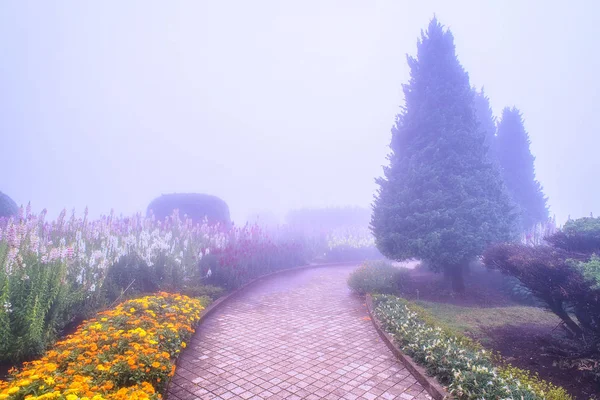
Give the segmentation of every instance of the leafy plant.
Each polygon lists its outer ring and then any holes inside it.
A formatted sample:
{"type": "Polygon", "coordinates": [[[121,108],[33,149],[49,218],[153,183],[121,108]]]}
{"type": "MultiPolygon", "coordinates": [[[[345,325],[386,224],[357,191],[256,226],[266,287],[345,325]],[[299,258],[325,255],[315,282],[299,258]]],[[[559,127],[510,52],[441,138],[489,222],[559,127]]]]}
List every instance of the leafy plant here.
{"type": "Polygon", "coordinates": [[[571,252],[588,253],[600,252],[600,217],[587,217],[568,221],[561,230],[546,238],[549,243],[555,247],[571,252]]]}
{"type": "Polygon", "coordinates": [[[351,273],[348,279],[348,286],[355,292],[362,295],[367,293],[390,294],[398,293],[406,283],[409,278],[409,273],[404,269],[398,268],[385,261],[378,261],[374,262],[367,262],[351,273]]]}
{"type": "Polygon", "coordinates": [[[524,371],[509,366],[501,367],[495,366],[493,356],[476,343],[465,337],[454,333],[437,325],[433,319],[424,316],[426,312],[399,298],[392,296],[375,296],[375,313],[387,331],[391,333],[402,350],[427,369],[428,373],[438,378],[442,383],[447,385],[451,394],[460,399],[500,399],[517,398],[527,400],[533,399],[566,400],[571,398],[563,389],[541,380],[524,371]]]}
{"type": "Polygon", "coordinates": [[[583,336],[586,331],[597,334],[600,327],[600,290],[593,289],[593,283],[585,278],[581,269],[574,267],[579,263],[569,257],[573,256],[563,250],[544,246],[527,246],[519,244],[499,244],[488,249],[484,255],[484,262],[488,267],[497,269],[516,278],[536,296],[541,299],[548,308],[564,321],[566,326],[577,336],[583,336]],[[573,321],[571,311],[576,316],[577,322],[573,321]]]}

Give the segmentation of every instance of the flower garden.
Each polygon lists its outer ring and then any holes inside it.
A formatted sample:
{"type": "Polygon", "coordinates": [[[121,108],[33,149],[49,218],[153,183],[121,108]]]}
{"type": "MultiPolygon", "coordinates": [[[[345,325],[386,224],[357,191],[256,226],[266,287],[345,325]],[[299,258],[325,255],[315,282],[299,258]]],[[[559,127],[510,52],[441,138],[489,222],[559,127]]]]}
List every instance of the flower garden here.
{"type": "Polygon", "coordinates": [[[257,225],[236,226],[227,223],[196,221],[175,211],[163,220],[139,214],[129,217],[118,216],[113,213],[92,220],[86,211],[81,217],[64,211],[54,220],[48,220],[46,212],[33,213],[29,207],[20,208],[14,216],[0,220],[0,366],[14,366],[0,385],[0,399],[35,399],[52,398],[73,400],[79,398],[100,399],[159,398],[174,370],[174,360],[190,336],[204,306],[224,293],[238,287],[259,276],[282,269],[303,265],[312,260],[322,258],[333,261],[350,260],[374,249],[374,243],[367,230],[359,227],[323,230],[311,236],[290,225],[267,229],[257,225]]]}
{"type": "Polygon", "coordinates": [[[59,342],[40,359],[25,364],[21,371],[14,370],[7,381],[0,381],[0,399],[64,399],[68,400],[83,399],[157,399],[175,370],[174,360],[190,336],[203,308],[200,301],[185,296],[161,293],[127,301],[110,310],[99,313],[97,317],[84,322],[74,334],[68,336],[59,342]]]}

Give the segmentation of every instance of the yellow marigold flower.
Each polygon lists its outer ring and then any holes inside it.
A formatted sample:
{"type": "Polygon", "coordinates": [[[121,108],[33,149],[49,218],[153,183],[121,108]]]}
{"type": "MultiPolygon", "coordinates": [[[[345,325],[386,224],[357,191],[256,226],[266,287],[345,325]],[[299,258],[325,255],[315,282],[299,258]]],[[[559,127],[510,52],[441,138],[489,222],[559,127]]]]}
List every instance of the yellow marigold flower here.
{"type": "Polygon", "coordinates": [[[66,400],[77,400],[78,398],[78,396],[74,394],[70,394],[66,396],[66,400]]]}
{"type": "Polygon", "coordinates": [[[15,386],[16,387],[13,387],[9,389],[8,389],[7,393],[10,395],[12,395],[18,392],[19,392],[20,388],[15,386]]]}

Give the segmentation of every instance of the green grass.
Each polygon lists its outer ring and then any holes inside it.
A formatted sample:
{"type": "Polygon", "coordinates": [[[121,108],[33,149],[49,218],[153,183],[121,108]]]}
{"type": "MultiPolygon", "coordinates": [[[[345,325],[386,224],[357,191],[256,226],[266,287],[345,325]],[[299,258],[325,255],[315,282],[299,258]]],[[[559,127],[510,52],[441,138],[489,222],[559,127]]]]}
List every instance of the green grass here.
{"type": "Polygon", "coordinates": [[[489,338],[486,337],[485,330],[499,327],[507,325],[512,325],[516,326],[525,324],[556,325],[561,321],[552,313],[538,307],[518,306],[483,308],[463,307],[449,304],[424,301],[415,301],[414,303],[425,310],[433,317],[450,329],[458,333],[475,338],[483,344],[487,344],[489,338]]]}

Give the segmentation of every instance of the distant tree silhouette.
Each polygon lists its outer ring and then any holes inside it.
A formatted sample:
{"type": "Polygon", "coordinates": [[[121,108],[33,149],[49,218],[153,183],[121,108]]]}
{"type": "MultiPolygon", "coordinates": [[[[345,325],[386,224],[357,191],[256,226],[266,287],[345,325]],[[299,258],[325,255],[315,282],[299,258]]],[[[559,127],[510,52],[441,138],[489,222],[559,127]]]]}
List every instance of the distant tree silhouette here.
{"type": "Polygon", "coordinates": [[[391,150],[388,167],[384,167],[384,177],[376,179],[379,187],[374,203],[371,225],[378,249],[388,257],[398,260],[416,257],[425,261],[436,270],[443,270],[451,280],[455,291],[464,291],[463,271],[466,265],[492,242],[511,239],[515,217],[509,197],[504,188],[498,171],[488,160],[483,132],[479,127],[474,109],[474,95],[468,75],[457,59],[452,33],[446,29],[434,18],[418,40],[417,57],[407,57],[411,72],[409,83],[404,85],[405,105],[392,129],[391,150]]]}
{"type": "Polygon", "coordinates": [[[495,150],[496,134],[496,119],[493,114],[493,110],[491,108],[489,99],[486,95],[483,88],[479,91],[475,90],[474,102],[476,118],[479,123],[479,130],[484,133],[485,143],[488,149],[488,154],[491,161],[495,162],[496,160],[495,150]]]}
{"type": "Polygon", "coordinates": [[[0,217],[8,217],[17,216],[19,208],[17,204],[16,204],[14,200],[4,193],[0,192],[0,217]]]}
{"type": "Polygon", "coordinates": [[[505,107],[498,125],[495,153],[498,160],[502,176],[511,197],[518,207],[520,215],[520,226],[522,230],[528,230],[538,223],[547,221],[549,217],[547,201],[540,183],[536,180],[534,164],[535,158],[531,153],[529,135],[525,129],[522,114],[516,107],[511,108],[505,107]]]}

